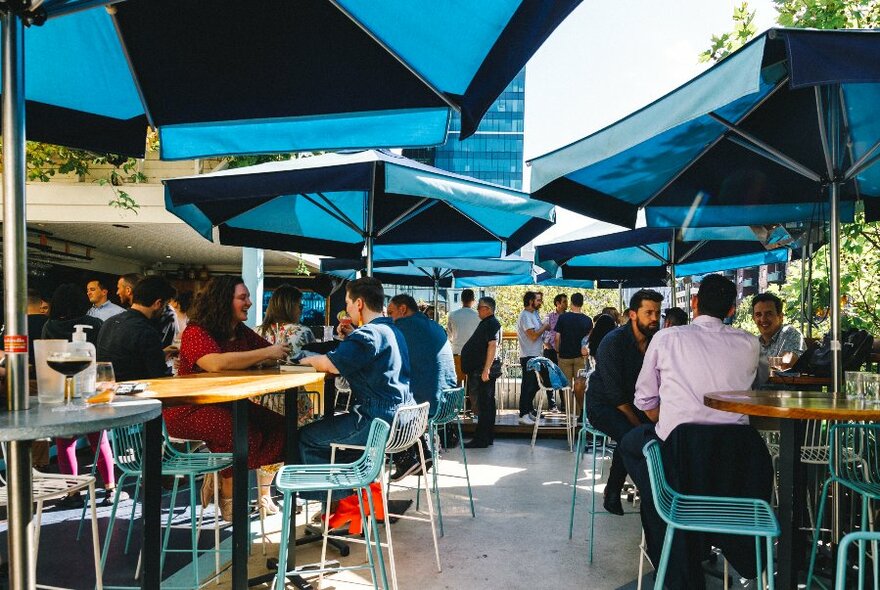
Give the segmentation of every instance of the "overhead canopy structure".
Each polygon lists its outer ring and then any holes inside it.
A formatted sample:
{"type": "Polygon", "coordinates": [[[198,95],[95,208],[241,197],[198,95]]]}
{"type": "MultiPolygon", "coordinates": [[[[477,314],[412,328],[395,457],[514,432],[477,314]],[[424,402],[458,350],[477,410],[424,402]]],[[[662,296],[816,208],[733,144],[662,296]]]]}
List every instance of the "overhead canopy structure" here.
{"type": "MultiPolygon", "coordinates": [[[[379,261],[374,264],[373,275],[384,283],[411,286],[454,288],[471,288],[534,284],[535,272],[533,262],[516,256],[501,259],[484,258],[429,258],[379,261]]],[[[359,271],[364,271],[366,267],[363,260],[323,259],[321,263],[321,272],[349,280],[355,279],[359,271]]]]}
{"type": "Polygon", "coordinates": [[[516,250],[549,227],[555,221],[555,210],[550,204],[530,199],[524,193],[435,168],[386,151],[370,150],[361,152],[330,154],[166,180],[166,207],[210,240],[216,226],[223,244],[292,251],[353,259],[365,255],[368,272],[373,261],[434,257],[499,257],[516,250]]]}
{"type": "Polygon", "coordinates": [[[767,246],[758,240],[750,228],[694,228],[684,231],[660,228],[641,228],[633,230],[593,237],[572,239],[536,247],[535,262],[557,279],[582,280],[612,279],[650,282],[668,277],[696,275],[789,261],[790,248],[767,246]],[[752,240],[736,239],[750,235],[752,240]]]}
{"type": "Polygon", "coordinates": [[[839,102],[846,121],[839,126],[840,155],[850,166],[838,169],[842,217],[851,219],[854,199],[880,197],[880,169],[864,166],[872,162],[880,129],[880,33],[872,31],[826,31],[771,29],[699,76],[650,105],[592,135],[530,161],[533,196],[595,218],[634,228],[637,209],[645,208],[647,226],[672,227],[762,224],[830,217],[830,207],[825,190],[834,174],[829,175],[823,141],[830,134],[829,95],[816,100],[821,85],[834,83],[834,100],[839,102]]]}
{"type": "Polygon", "coordinates": [[[233,0],[128,0],[116,3],[94,0],[43,0],[36,9],[22,13],[25,21],[43,24],[26,28],[26,93],[30,140],[133,156],[144,155],[146,125],[159,129],[163,159],[327,149],[438,145],[444,142],[451,108],[462,112],[462,139],[473,133],[489,106],[580,0],[509,0],[485,2],[415,0],[368,2],[353,0],[255,0],[244,4],[233,0]]]}

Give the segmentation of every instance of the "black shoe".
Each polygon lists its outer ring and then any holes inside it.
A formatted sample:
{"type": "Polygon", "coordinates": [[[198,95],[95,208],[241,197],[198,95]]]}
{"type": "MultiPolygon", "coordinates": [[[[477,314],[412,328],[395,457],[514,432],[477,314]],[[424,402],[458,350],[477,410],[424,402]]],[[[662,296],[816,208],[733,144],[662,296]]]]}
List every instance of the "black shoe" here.
{"type": "Polygon", "coordinates": [[[603,506],[606,511],[612,514],[623,516],[624,512],[621,500],[619,493],[613,493],[611,494],[605,493],[603,502],[603,506]]]}
{"type": "Polygon", "coordinates": [[[81,508],[86,504],[82,496],[79,492],[73,494],[65,497],[56,503],[56,507],[64,509],[70,509],[81,508]]]}
{"type": "MultiPolygon", "coordinates": [[[[116,489],[115,488],[111,489],[105,489],[105,494],[103,500],[99,502],[98,506],[105,507],[112,506],[116,493],[116,489]]],[[[130,499],[130,495],[125,491],[123,490],[119,492],[119,502],[126,501],[130,499]]]]}
{"type": "MultiPolygon", "coordinates": [[[[418,472],[421,468],[421,463],[418,460],[395,465],[395,470],[389,477],[390,482],[398,482],[408,476],[418,472]]],[[[431,463],[431,459],[426,459],[426,466],[431,463]]]]}
{"type": "Polygon", "coordinates": [[[481,441],[477,439],[473,439],[464,444],[464,448],[468,449],[481,448],[486,448],[493,443],[481,441]]]}

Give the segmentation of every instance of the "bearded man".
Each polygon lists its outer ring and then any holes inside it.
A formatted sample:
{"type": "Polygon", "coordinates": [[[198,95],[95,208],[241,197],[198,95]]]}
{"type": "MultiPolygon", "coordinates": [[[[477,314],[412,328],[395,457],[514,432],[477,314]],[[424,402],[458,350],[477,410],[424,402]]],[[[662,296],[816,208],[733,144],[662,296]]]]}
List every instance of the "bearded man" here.
{"type": "MultiPolygon", "coordinates": [[[[585,401],[589,420],[592,426],[605,433],[617,443],[632,429],[643,424],[651,423],[646,414],[633,405],[637,379],[651,338],[659,329],[662,295],[654,290],[638,290],[631,298],[628,311],[630,321],[610,332],[603,338],[595,355],[596,370],[591,374],[585,401]]],[[[610,513],[623,515],[621,495],[627,474],[620,452],[615,448],[605,490],[603,506],[610,513]]]]}

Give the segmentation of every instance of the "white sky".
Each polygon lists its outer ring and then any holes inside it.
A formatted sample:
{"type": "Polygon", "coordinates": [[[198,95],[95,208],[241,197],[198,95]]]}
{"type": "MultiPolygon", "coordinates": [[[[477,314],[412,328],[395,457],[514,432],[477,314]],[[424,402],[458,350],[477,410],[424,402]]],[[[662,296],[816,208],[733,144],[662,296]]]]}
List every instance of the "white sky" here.
{"type": "MultiPolygon", "coordinates": [[[[525,138],[524,150],[526,161],[582,138],[618,120],[676,88],[709,66],[698,62],[699,53],[709,48],[711,35],[731,31],[734,6],[742,0],[618,0],[610,1],[584,0],[549,38],[529,62],[526,71],[525,138]]],[[[622,229],[558,209],[558,223],[535,241],[539,244],[552,240],[592,223],[596,234],[622,229]]],[[[774,24],[776,13],[770,0],[749,0],[750,9],[756,10],[755,23],[759,33],[774,24]]],[[[530,169],[526,166],[526,188],[530,169]]]]}

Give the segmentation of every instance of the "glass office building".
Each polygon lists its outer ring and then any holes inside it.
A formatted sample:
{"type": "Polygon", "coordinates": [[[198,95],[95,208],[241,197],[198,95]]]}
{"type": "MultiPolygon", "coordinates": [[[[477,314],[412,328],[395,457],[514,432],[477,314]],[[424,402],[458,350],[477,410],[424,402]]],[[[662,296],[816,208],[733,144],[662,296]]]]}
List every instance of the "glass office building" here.
{"type": "Polygon", "coordinates": [[[487,111],[476,133],[465,141],[459,141],[461,120],[457,113],[453,115],[447,142],[439,147],[402,150],[405,156],[436,167],[516,189],[521,191],[523,184],[523,139],[525,83],[525,70],[522,70],[487,111]]]}

